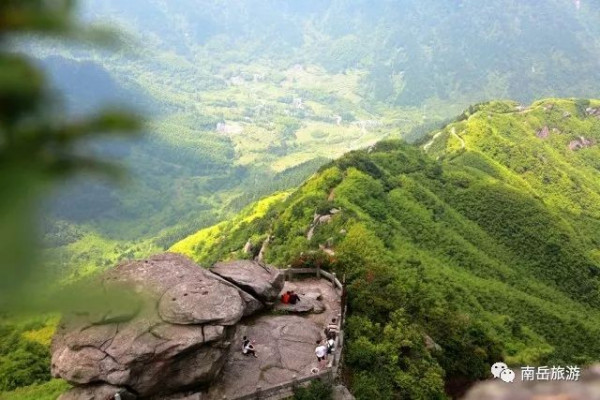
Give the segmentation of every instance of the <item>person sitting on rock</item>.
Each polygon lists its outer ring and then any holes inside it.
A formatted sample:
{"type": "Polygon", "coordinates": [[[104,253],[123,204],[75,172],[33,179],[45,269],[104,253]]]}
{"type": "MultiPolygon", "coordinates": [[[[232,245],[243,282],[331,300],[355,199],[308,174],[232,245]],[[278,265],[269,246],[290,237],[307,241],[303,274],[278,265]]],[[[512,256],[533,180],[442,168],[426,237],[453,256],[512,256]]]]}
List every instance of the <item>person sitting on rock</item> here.
{"type": "Polygon", "coordinates": [[[293,291],[287,293],[289,293],[289,303],[293,305],[300,301],[300,297],[293,291]]]}
{"type": "Polygon", "coordinates": [[[242,348],[242,353],[245,355],[252,355],[256,358],[257,358],[257,354],[254,346],[253,344],[257,341],[253,340],[252,342],[245,336],[243,337],[242,348]]]}
{"type": "Polygon", "coordinates": [[[317,346],[315,350],[315,351],[319,364],[324,360],[326,360],[327,354],[327,347],[321,343],[321,341],[317,340],[319,341],[316,341],[317,346]]]}
{"type": "Polygon", "coordinates": [[[290,301],[290,291],[288,291],[282,295],[281,298],[281,302],[284,304],[288,304],[290,301]]]}

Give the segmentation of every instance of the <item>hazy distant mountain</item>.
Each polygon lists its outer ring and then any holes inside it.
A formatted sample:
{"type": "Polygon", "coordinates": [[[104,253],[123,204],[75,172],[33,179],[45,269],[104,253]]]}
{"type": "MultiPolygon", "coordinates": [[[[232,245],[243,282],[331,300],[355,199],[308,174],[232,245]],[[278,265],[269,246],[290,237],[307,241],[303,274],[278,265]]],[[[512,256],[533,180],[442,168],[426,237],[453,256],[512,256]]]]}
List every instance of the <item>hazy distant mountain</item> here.
{"type": "Polygon", "coordinates": [[[274,1],[254,1],[226,2],[214,0],[190,0],[174,2],[159,0],[122,2],[89,0],[85,10],[89,18],[115,17],[127,29],[140,34],[161,49],[175,52],[188,59],[214,66],[224,59],[246,63],[262,59],[283,65],[301,62],[318,63],[332,72],[358,68],[367,72],[362,86],[367,99],[407,105],[421,104],[432,98],[446,99],[456,97],[473,101],[497,97],[527,101],[547,95],[588,97],[598,93],[600,33],[597,22],[600,12],[598,3],[584,0],[578,8],[572,0],[553,0],[541,2],[527,2],[515,0],[495,0],[483,2],[446,0],[433,2],[414,0],[351,1],[347,0],[290,2],[274,1]],[[205,49],[211,53],[210,59],[203,58],[205,49]]]}
{"type": "Polygon", "coordinates": [[[128,102],[132,105],[140,95],[127,90],[115,80],[103,66],[91,61],[77,61],[56,55],[39,60],[42,66],[48,74],[50,83],[56,91],[64,94],[67,108],[74,112],[87,112],[108,104],[116,104],[128,102]]]}

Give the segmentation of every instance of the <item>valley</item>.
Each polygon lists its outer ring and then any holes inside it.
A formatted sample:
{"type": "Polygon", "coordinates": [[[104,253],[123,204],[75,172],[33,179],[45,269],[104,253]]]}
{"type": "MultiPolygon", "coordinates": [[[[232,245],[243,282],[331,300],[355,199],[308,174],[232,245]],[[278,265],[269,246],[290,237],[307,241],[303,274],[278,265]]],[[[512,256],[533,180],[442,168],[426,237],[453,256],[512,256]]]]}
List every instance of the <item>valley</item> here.
{"type": "MultiPolygon", "coordinates": [[[[321,268],[348,283],[342,377],[356,399],[460,399],[473,384],[489,378],[490,365],[500,361],[510,365],[592,365],[600,360],[600,240],[600,23],[600,5],[589,1],[549,0],[542,3],[511,0],[470,1],[344,0],[291,2],[271,0],[81,0],[64,15],[100,30],[65,31],[63,36],[10,33],[0,46],[0,179],[8,190],[0,203],[0,247],[8,307],[0,307],[0,400],[54,400],[72,386],[50,375],[52,337],[66,315],[88,315],[88,294],[76,290],[133,262],[144,272],[145,262],[132,260],[183,259],[190,271],[222,262],[257,259],[278,268],[321,268]],[[107,134],[69,141],[87,129],[82,121],[61,132],[61,123],[81,121],[105,108],[111,111],[132,111],[136,118],[110,114],[92,126],[107,134]],[[26,72],[13,75],[13,56],[26,72]],[[121,125],[126,133],[139,127],[137,134],[114,135],[121,125]]],[[[303,369],[313,357],[309,338],[303,346],[303,369]]],[[[67,362],[59,375],[78,384],[67,362]]],[[[230,346],[223,329],[218,345],[230,346]]],[[[143,387],[148,398],[159,387],[143,387]]],[[[145,377],[137,361],[129,365],[145,377]]],[[[133,283],[144,274],[138,271],[130,276],[133,283]]]]}
{"type": "Polygon", "coordinates": [[[148,116],[144,138],[131,143],[116,143],[117,158],[130,177],[120,188],[85,178],[86,184],[73,183],[69,195],[60,197],[50,223],[48,242],[56,242],[57,226],[78,230],[85,240],[52,249],[60,258],[52,268],[68,272],[100,270],[120,259],[146,256],[156,249],[164,249],[198,229],[229,217],[246,205],[274,191],[295,187],[324,163],[352,150],[370,146],[382,139],[401,138],[413,142],[472,104],[487,98],[508,97],[526,102],[547,95],[593,96],[598,69],[590,61],[599,43],[590,22],[598,11],[590,5],[578,10],[566,1],[553,0],[544,13],[517,1],[508,6],[493,1],[482,10],[466,3],[457,8],[445,1],[435,5],[411,2],[400,8],[381,3],[372,15],[363,3],[355,11],[347,1],[301,5],[243,4],[232,6],[230,15],[218,1],[206,1],[198,8],[191,0],[174,3],[161,0],[124,5],[118,1],[82,1],[78,14],[84,21],[108,21],[120,37],[117,45],[95,48],[48,41],[23,43],[25,50],[42,60],[54,60],[51,76],[75,113],[106,102],[126,103],[148,116]],[[507,18],[498,21],[505,35],[482,29],[488,15],[507,8],[523,19],[514,27],[507,18]],[[543,25],[550,21],[566,28],[553,48],[544,42],[526,46],[522,38],[547,36],[543,25]],[[475,60],[470,53],[486,45],[493,58],[475,60]],[[456,29],[464,18],[472,21],[471,35],[456,29]],[[87,210],[75,218],[64,210],[87,210]],[[451,38],[461,39],[469,44],[453,46],[451,38]],[[436,29],[429,29],[434,20],[439,22],[436,29]],[[89,69],[93,73],[72,73],[89,69]],[[586,77],[575,83],[573,77],[586,77]],[[98,252],[93,247],[111,250],[98,252]]]}

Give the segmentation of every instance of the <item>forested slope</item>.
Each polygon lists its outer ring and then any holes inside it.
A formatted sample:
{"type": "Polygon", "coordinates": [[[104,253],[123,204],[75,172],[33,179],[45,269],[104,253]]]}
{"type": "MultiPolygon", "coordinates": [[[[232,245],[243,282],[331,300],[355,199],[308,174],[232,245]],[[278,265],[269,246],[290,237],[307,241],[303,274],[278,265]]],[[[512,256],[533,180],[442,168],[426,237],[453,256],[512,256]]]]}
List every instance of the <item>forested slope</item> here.
{"type": "Polygon", "coordinates": [[[352,386],[359,398],[395,398],[398,394],[411,398],[442,398],[445,390],[457,394],[471,381],[488,377],[490,365],[502,359],[511,365],[582,365],[600,359],[600,305],[600,201],[600,101],[548,99],[523,108],[512,102],[495,102],[474,106],[419,147],[386,140],[367,150],[353,152],[327,165],[289,196],[273,203],[263,216],[251,220],[242,215],[215,234],[197,234],[172,248],[207,264],[217,259],[252,256],[242,251],[247,239],[271,237],[265,260],[278,265],[310,266],[317,264],[348,276],[350,316],[347,322],[348,340],[346,361],[351,370],[352,386]]]}
{"type": "MultiPolygon", "coordinates": [[[[289,2],[249,0],[233,3],[216,0],[186,0],[175,3],[164,0],[133,0],[125,4],[116,0],[88,0],[81,13],[90,19],[111,17],[121,22],[124,29],[141,34],[157,48],[171,52],[171,61],[180,58],[180,68],[187,72],[184,61],[201,60],[207,72],[221,69],[223,61],[230,65],[249,64],[268,59],[275,65],[284,66],[296,63],[321,65],[331,74],[351,69],[366,71],[360,86],[368,102],[379,101],[401,105],[419,105],[435,99],[445,102],[450,99],[472,101],[483,98],[511,98],[525,102],[549,94],[593,95],[599,73],[595,61],[599,47],[598,4],[592,1],[550,0],[542,3],[513,0],[493,0],[485,2],[443,0],[432,2],[414,0],[360,1],[349,0],[289,2]]],[[[208,73],[200,76],[211,89],[223,85],[221,79],[208,73]]]]}
{"type": "Polygon", "coordinates": [[[59,275],[98,270],[124,258],[140,257],[155,249],[163,249],[196,230],[227,218],[248,203],[275,191],[295,187],[327,160],[386,138],[404,137],[411,142],[472,103],[493,98],[510,98],[526,102],[545,96],[594,96],[598,91],[599,5],[590,1],[552,0],[541,2],[496,0],[484,2],[446,0],[433,2],[413,0],[377,1],[350,1],[346,0],[290,2],[248,0],[228,3],[220,0],[149,1],[81,0],[79,15],[83,21],[110,25],[120,36],[117,46],[93,47],[38,40],[19,40],[16,47],[41,60],[70,108],[90,108],[106,102],[127,103],[149,115],[145,138],[127,143],[112,143],[97,147],[101,154],[118,159],[129,173],[129,179],[119,188],[89,176],[71,185],[58,202],[46,232],[47,243],[52,245],[52,267],[59,275]]]}

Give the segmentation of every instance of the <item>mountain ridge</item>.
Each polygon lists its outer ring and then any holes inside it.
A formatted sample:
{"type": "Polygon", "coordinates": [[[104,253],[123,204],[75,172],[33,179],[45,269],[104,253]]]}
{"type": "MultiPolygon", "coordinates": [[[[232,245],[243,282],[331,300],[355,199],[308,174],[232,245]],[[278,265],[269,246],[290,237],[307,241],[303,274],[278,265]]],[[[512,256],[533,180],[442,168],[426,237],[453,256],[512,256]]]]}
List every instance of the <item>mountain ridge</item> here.
{"type": "Polygon", "coordinates": [[[398,141],[384,141],[366,150],[352,152],[326,165],[292,193],[273,203],[263,216],[241,224],[232,225],[214,237],[204,236],[201,243],[172,247],[202,262],[220,259],[253,257],[242,249],[248,239],[269,239],[265,260],[276,265],[313,266],[317,264],[347,276],[349,284],[349,304],[347,364],[352,372],[353,391],[362,399],[379,392],[385,399],[398,392],[410,397],[436,398],[489,375],[489,365],[502,359],[511,365],[591,362],[600,358],[600,347],[595,339],[600,332],[600,274],[598,205],[600,170],[594,160],[599,156],[600,122],[595,110],[600,108],[598,100],[548,99],[524,107],[512,102],[492,102],[475,106],[440,131],[433,131],[429,138],[437,137],[427,151],[398,141]],[[428,336],[443,348],[440,353],[426,347],[420,338],[428,336]],[[583,135],[589,143],[581,148],[570,148],[570,143],[583,135]],[[402,345],[394,343],[395,334],[405,338],[402,345]],[[562,179],[559,185],[550,184],[547,179],[562,179]],[[464,140],[464,149],[455,135],[464,140]]]}

